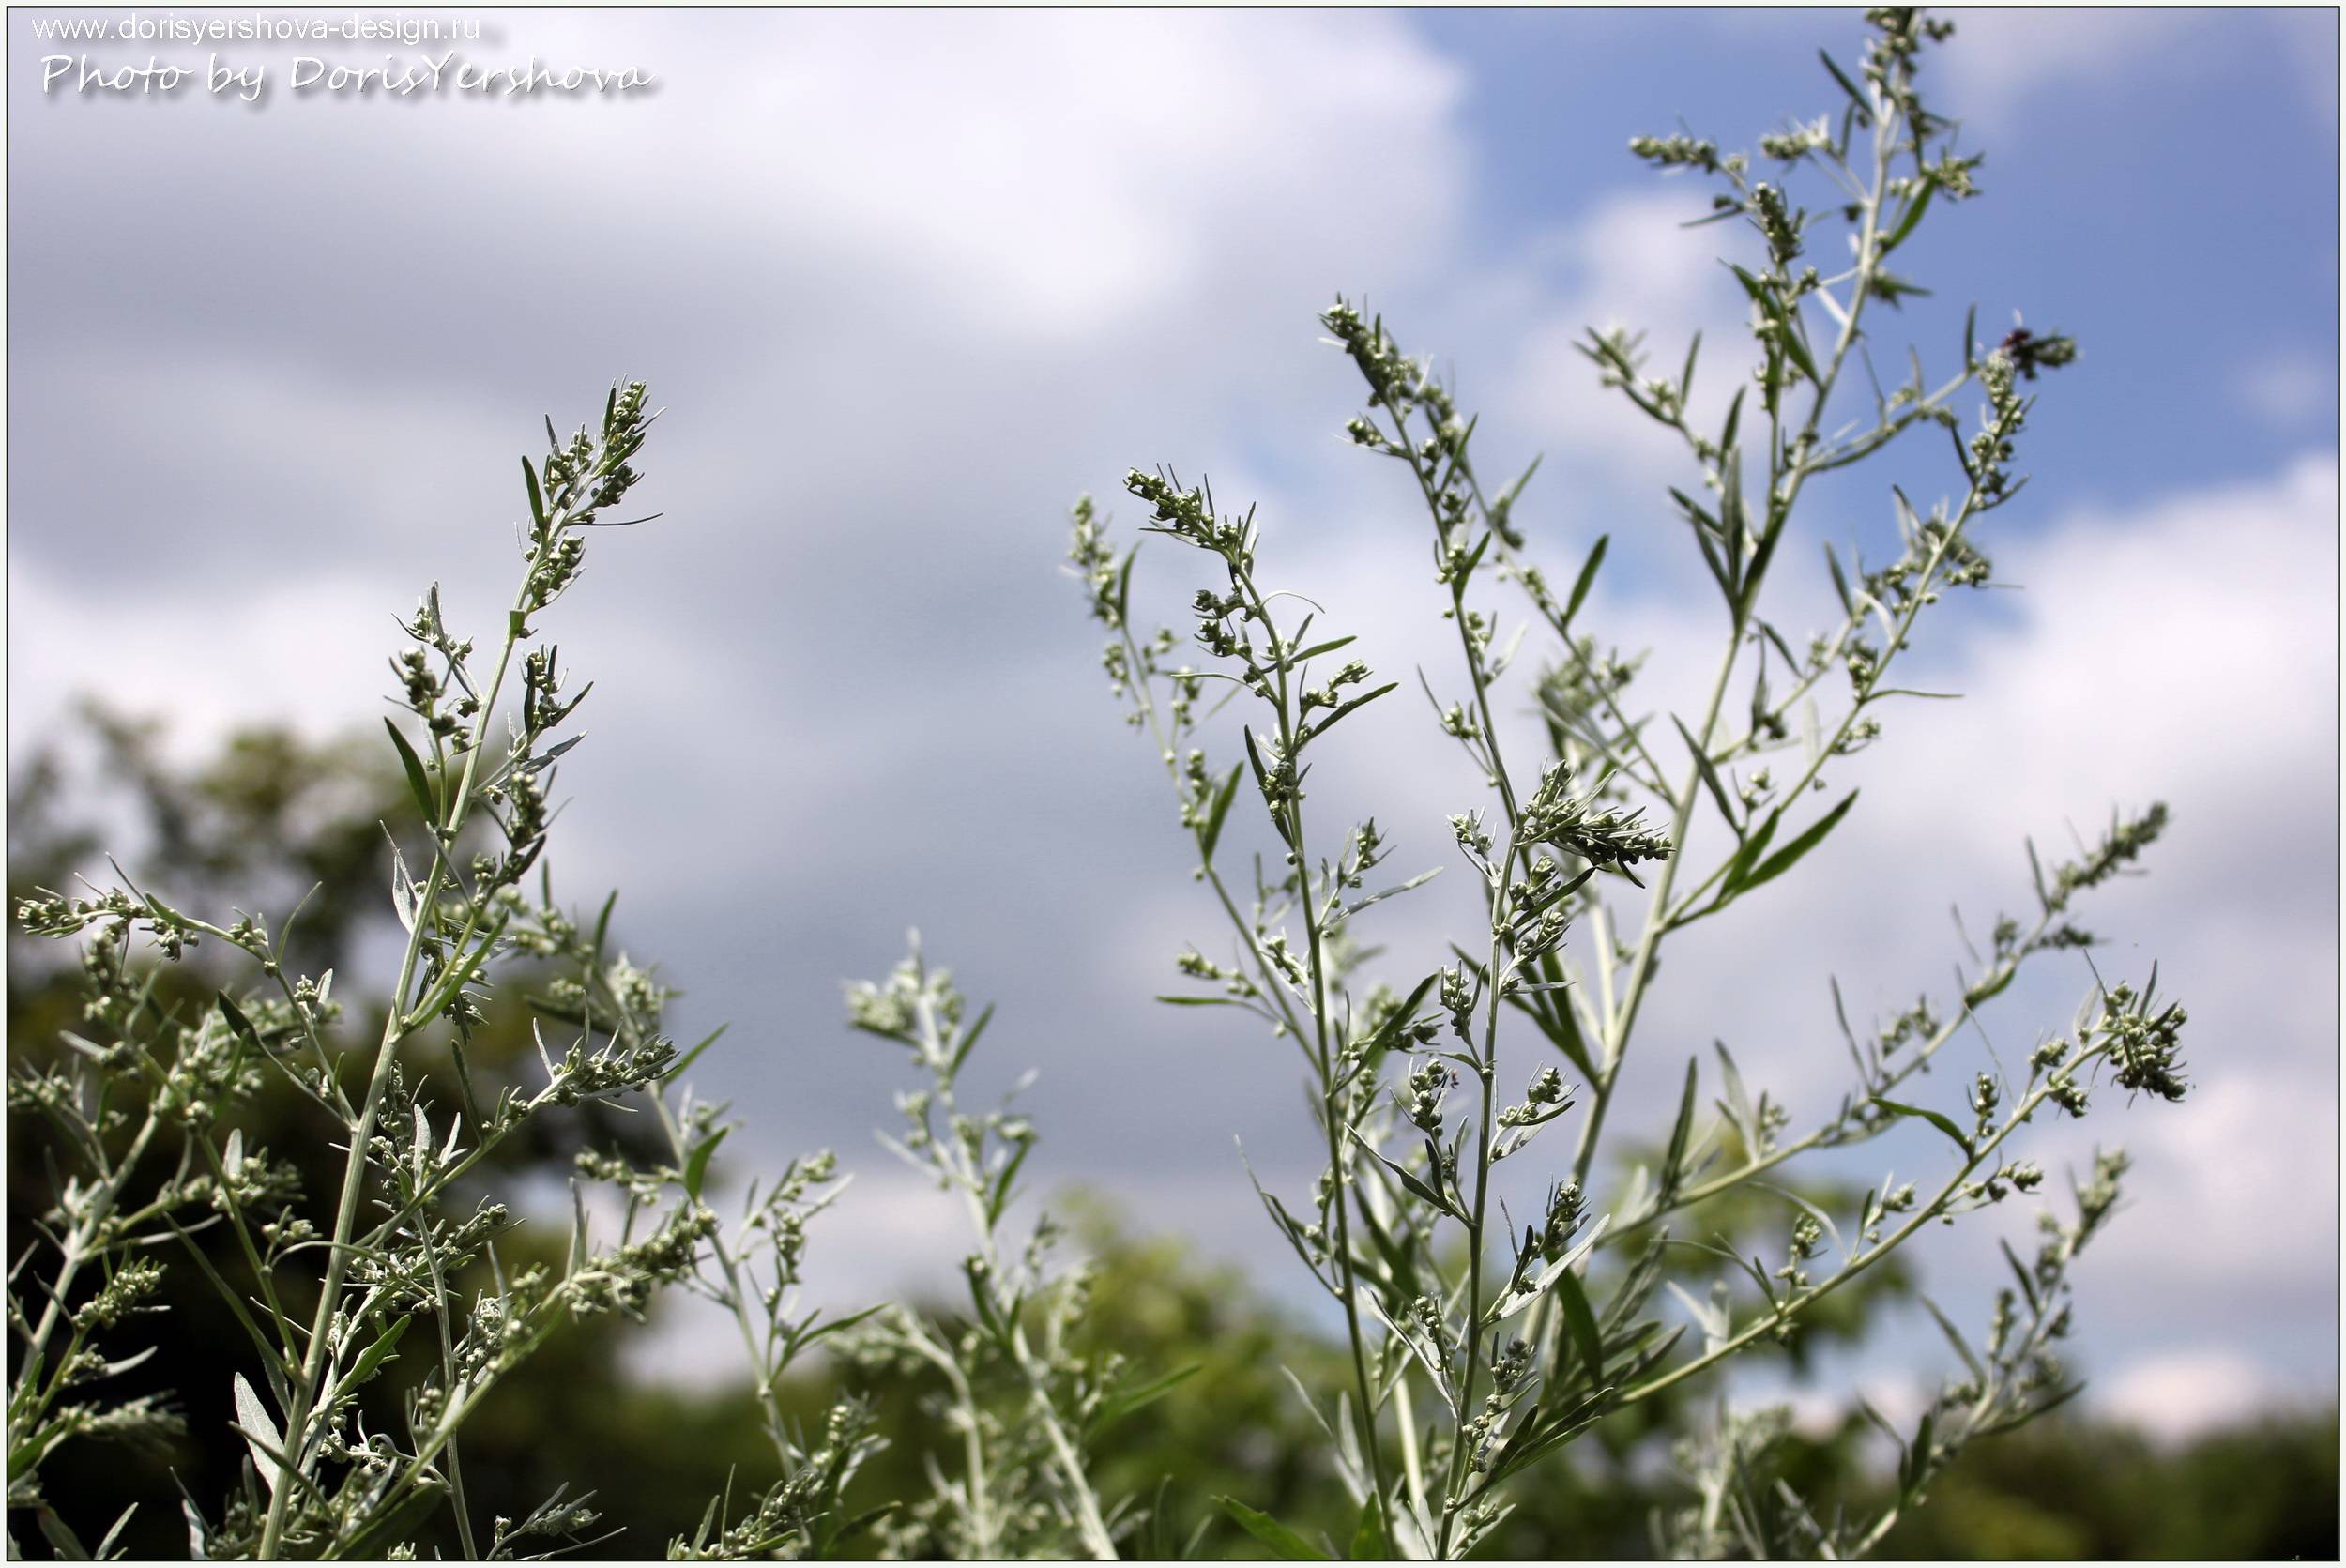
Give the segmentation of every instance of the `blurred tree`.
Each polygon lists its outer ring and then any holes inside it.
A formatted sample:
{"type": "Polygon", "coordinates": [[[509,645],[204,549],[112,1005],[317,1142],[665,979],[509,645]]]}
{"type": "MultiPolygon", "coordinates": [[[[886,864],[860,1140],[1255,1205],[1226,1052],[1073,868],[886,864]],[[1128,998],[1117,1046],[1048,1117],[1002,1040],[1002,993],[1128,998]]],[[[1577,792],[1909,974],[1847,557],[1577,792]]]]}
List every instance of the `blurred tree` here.
{"type": "Polygon", "coordinates": [[[1885,1556],[1913,1559],[1962,1557],[2333,1560],[2339,1557],[2339,1428],[2334,1408],[2323,1414],[2268,1418],[2238,1430],[2218,1431],[2171,1448],[2156,1445],[2133,1432],[2070,1420],[2054,1420],[1986,1445],[1967,1456],[1933,1491],[1929,1505],[1901,1524],[1885,1542],[1885,1556]]]}

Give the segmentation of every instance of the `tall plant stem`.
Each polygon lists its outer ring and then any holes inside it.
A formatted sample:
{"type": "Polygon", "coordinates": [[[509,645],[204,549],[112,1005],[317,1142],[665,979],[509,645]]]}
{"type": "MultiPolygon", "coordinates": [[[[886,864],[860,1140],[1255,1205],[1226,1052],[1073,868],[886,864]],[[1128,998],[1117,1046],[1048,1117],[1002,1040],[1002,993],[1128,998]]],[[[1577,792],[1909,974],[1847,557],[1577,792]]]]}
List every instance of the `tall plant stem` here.
{"type": "MultiPolygon", "coordinates": [[[[1306,917],[1314,1024],[1310,1055],[1318,1082],[1321,1115],[1333,1193],[1335,1260],[1356,1393],[1358,1434],[1370,1472],[1368,1480],[1387,1545],[1397,1551],[1377,1428],[1377,1411],[1364,1331],[1360,1313],[1349,1231],[1350,1188],[1341,1141],[1342,1110],[1326,1028],[1326,993],[1319,912],[1312,896],[1299,806],[1287,825],[1293,834],[1302,905],[1306,917]]],[[[1290,1003],[1285,979],[1264,954],[1255,931],[1242,914],[1220,875],[1208,860],[1199,867],[1261,976],[1264,994],[1272,997],[1290,1032],[1302,1043],[1304,1033],[1290,1003]]],[[[1135,708],[1143,715],[1171,780],[1181,788],[1178,757],[1146,683],[1149,665],[1126,621],[1120,619],[1116,627],[1128,661],[1135,708]]],[[[1281,658],[1277,703],[1283,746],[1291,744],[1287,677],[1281,658]]],[[[1250,583],[1245,586],[1253,608],[1271,636],[1277,636],[1266,605],[1250,583]]]]}
{"type": "MultiPolygon", "coordinates": [[[[1604,1119],[1653,970],[1657,951],[1671,924],[1670,896],[1701,791],[1701,773],[1715,735],[1719,715],[1764,578],[1764,568],[1754,572],[1733,606],[1727,648],[1694,740],[1699,751],[1673,799],[1672,853],[1656,877],[1644,923],[1618,1003],[1607,1019],[1600,1075],[1575,1157],[1575,1179],[1585,1184],[1596,1156],[1604,1119]]],[[[1872,178],[1866,193],[1850,302],[1831,356],[1819,381],[1805,419],[1788,456],[1778,421],[1782,388],[1770,398],[1769,474],[1765,524],[1771,540],[1787,524],[1810,469],[1805,461],[1847,358],[1859,337],[1862,318],[1881,259],[1881,221],[1897,138],[1889,105],[1876,95],[1872,178]]],[[[1611,963],[1610,954],[1598,953],[1598,963],[1611,963]]],[[[1775,373],[1783,373],[1780,357],[1775,373]]]]}
{"type": "MultiPolygon", "coordinates": [[[[1300,799],[1287,803],[1287,837],[1293,856],[1298,899],[1305,919],[1314,1031],[1314,1062],[1319,1080],[1322,1124],[1333,1192],[1336,1259],[1359,1410],[1357,1420],[1379,1520],[1389,1548],[1395,1545],[1378,1427],[1375,1384],[1369,1374],[1364,1332],[1361,1320],[1349,1226],[1350,1195],[1342,1143],[1344,1110],[1328,1027],[1329,993],[1322,909],[1313,889],[1300,799]]],[[[1277,646],[1278,632],[1265,601],[1250,579],[1242,583],[1252,612],[1273,641],[1277,713],[1283,754],[1292,765],[1297,750],[1292,683],[1286,648],[1277,646]]]]}
{"type": "MultiPolygon", "coordinates": [[[[434,823],[434,856],[404,951],[392,1000],[357,1120],[353,1122],[332,1239],[305,1356],[292,1387],[285,1429],[285,1457],[297,1469],[304,1465],[312,1441],[309,1427],[333,1343],[332,1331],[347,1270],[365,1185],[369,1147],[399,1045],[425,1018],[405,1012],[419,957],[450,869],[450,856],[468,815],[481,747],[532,601],[534,560],[525,571],[510,612],[497,662],[471,731],[459,783],[444,808],[446,819],[434,823]]],[[[294,1486],[282,1484],[274,1487],[257,1554],[264,1560],[282,1556],[285,1518],[294,1486]]]]}

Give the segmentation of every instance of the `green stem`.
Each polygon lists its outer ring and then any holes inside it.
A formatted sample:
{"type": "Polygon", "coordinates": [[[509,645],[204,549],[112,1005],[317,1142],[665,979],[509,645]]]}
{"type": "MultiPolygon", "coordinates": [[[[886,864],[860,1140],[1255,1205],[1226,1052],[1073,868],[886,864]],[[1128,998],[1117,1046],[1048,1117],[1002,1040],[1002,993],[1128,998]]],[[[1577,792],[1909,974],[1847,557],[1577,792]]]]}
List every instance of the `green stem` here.
{"type": "Polygon", "coordinates": [[[30,1370],[38,1364],[64,1312],[64,1305],[82,1266],[105,1251],[98,1243],[131,1174],[144,1156],[160,1123],[151,1107],[123,1158],[91,1194],[82,1216],[64,1246],[57,1277],[50,1288],[48,1302],[20,1357],[20,1384],[11,1401],[10,1423],[21,1429],[36,1425],[62,1386],[61,1375],[72,1354],[60,1358],[45,1391],[29,1380],[30,1370]],[[34,1402],[23,1411],[14,1408],[30,1392],[34,1402]]]}
{"type": "MultiPolygon", "coordinates": [[[[1334,1247],[1359,1408],[1357,1422],[1379,1522],[1389,1548],[1395,1541],[1377,1422],[1378,1411],[1357,1299],[1359,1289],[1349,1233],[1350,1185],[1342,1143],[1343,1088],[1337,1082],[1328,1029],[1329,992],[1321,906],[1313,891],[1300,799],[1287,804],[1288,840],[1293,856],[1298,901],[1306,925],[1316,1067],[1320,1082],[1321,1119],[1333,1191],[1334,1247]]],[[[1283,754],[1301,781],[1288,656],[1263,599],[1249,577],[1242,581],[1252,610],[1272,641],[1277,685],[1276,708],[1283,754]]]]}
{"type": "MultiPolygon", "coordinates": [[[[432,1227],[429,1224],[419,1228],[435,1293],[445,1309],[433,1314],[437,1327],[443,1383],[452,1389],[458,1381],[449,1312],[445,1308],[449,1293],[432,1227]]],[[[472,1529],[462,1472],[460,1449],[452,1430],[447,1443],[450,1486],[450,1499],[464,1557],[470,1561],[481,1559],[472,1529]]]]}
{"type": "MultiPolygon", "coordinates": [[[[1810,1149],[1826,1147],[1847,1147],[1871,1139],[1888,1125],[1863,1130],[1855,1136],[1845,1135],[1845,1122],[1836,1121],[1822,1125],[1803,1137],[1754,1158],[1737,1169],[1687,1189],[1666,1203],[1659,1203],[1644,1213],[1616,1222],[1597,1243],[1601,1249],[1647,1226],[1668,1213],[1688,1209],[1726,1192],[1810,1149]]],[[[1883,1094],[1923,1070],[1972,1015],[1969,1006],[1963,1006],[1916,1048],[1913,1054],[1897,1070],[1867,1088],[1870,1094],[1883,1094]]],[[[2034,943],[2050,926],[2053,917],[2047,913],[2016,949],[2012,957],[1991,967],[1977,984],[1991,985],[2009,976],[2035,950],[2034,943]]]]}
{"type": "MultiPolygon", "coordinates": [[[[1023,1326],[1014,1314],[1006,1314],[1011,1356],[1028,1390],[1029,1401],[1065,1484],[1065,1497],[1075,1515],[1078,1532],[1087,1552],[1094,1560],[1117,1560],[1119,1557],[1093,1488],[1050,1391],[1046,1372],[1032,1352],[1023,1326]]],[[[985,1182],[967,1146],[957,1136],[948,1136],[933,1145],[967,1208],[985,1271],[986,1288],[992,1290],[1002,1274],[993,1218],[987,1213],[983,1196],[985,1182]]],[[[915,1004],[922,1052],[934,1078],[937,1097],[951,1126],[961,1120],[953,1091],[953,1055],[940,1030],[924,987],[915,1004]]]]}
{"type": "MultiPolygon", "coordinates": [[[[1775,1313],[1756,1319],[1750,1326],[1697,1358],[1624,1393],[1611,1407],[1616,1410],[1634,1405],[1694,1376],[1726,1359],[1855,1278],[1934,1220],[1960,1188],[1966,1178],[2049,1098],[2049,1088],[2040,1087],[2029,1094],[1992,1136],[1970,1150],[1951,1180],[1914,1216],[1882,1241],[1851,1258],[1840,1271],[1796,1300],[1788,1300],[1775,1313]]],[[[2076,1057],[2063,1070],[2071,1073],[2106,1053],[2098,1046],[2076,1057]]]]}
{"type": "MultiPolygon", "coordinates": [[[[1766,525],[1771,540],[1786,525],[1808,472],[1805,461],[1851,349],[1858,340],[1863,314],[1880,263],[1881,218],[1895,143],[1890,118],[1878,111],[1875,117],[1873,175],[1860,226],[1851,301],[1788,464],[1775,411],[1781,398],[1772,398],[1766,525]]],[[[1575,1178],[1585,1183],[1596,1153],[1603,1121],[1671,914],[1669,894],[1686,850],[1686,836],[1699,798],[1702,757],[1697,757],[1673,802],[1672,855],[1659,875],[1623,991],[1607,1028],[1602,1070],[1575,1160],[1575,1178]]],[[[1764,570],[1744,585],[1733,613],[1729,640],[1696,742],[1707,758],[1727,687],[1740,652],[1742,639],[1764,579],[1764,570]]]]}
{"type": "MultiPolygon", "coordinates": [[[[747,1357],[755,1374],[755,1394],[764,1415],[769,1435],[785,1468],[792,1459],[769,1355],[761,1347],[748,1307],[748,1293],[742,1282],[740,1261],[725,1243],[721,1226],[711,1231],[708,1241],[724,1281],[724,1300],[739,1331],[747,1357]]],[[[686,1165],[690,1152],[684,1145],[681,1127],[663,1093],[650,1096],[679,1170],[686,1165]]]]}
{"type": "MultiPolygon", "coordinates": [[[[1241,913],[1223,878],[1201,849],[1201,871],[1260,975],[1262,992],[1273,1001],[1290,1035],[1305,1049],[1320,1080],[1321,1117],[1333,1184],[1334,1255],[1358,1404],[1356,1426],[1370,1470],[1369,1480],[1387,1544],[1398,1550],[1386,1491],[1364,1330],[1360,1317],[1349,1232],[1350,1186],[1340,1141],[1341,1098],[1326,1046],[1325,1007],[1318,911],[1311,896],[1301,840],[1300,809],[1290,824],[1296,834],[1299,875],[1309,936],[1310,971],[1315,981],[1315,1033],[1308,1039],[1295,1010],[1287,980],[1263,951],[1255,927],[1241,913]]],[[[1177,792],[1182,784],[1173,738],[1168,736],[1146,685],[1153,667],[1131,634],[1128,623],[1120,616],[1116,629],[1124,645],[1135,708],[1145,719],[1177,792]]],[[[1287,681],[1281,656],[1279,704],[1283,747],[1291,734],[1287,716],[1287,681]]],[[[1250,582],[1244,586],[1269,634],[1277,637],[1264,602],[1250,582]]]]}
{"type": "MultiPolygon", "coordinates": [[[[408,934],[388,1017],[357,1121],[353,1123],[332,1239],[305,1358],[294,1382],[285,1429],[287,1459],[297,1468],[306,1464],[312,1439],[310,1427],[315,1399],[335,1345],[332,1333],[366,1181],[371,1139],[401,1042],[426,1019],[404,1014],[425,938],[435,919],[439,893],[450,871],[450,856],[468,814],[481,746],[532,600],[533,560],[525,573],[510,613],[495,670],[474,723],[460,781],[446,807],[447,821],[434,824],[434,857],[408,934]]],[[[281,1557],[292,1486],[274,1486],[257,1554],[264,1559],[281,1557]]]]}

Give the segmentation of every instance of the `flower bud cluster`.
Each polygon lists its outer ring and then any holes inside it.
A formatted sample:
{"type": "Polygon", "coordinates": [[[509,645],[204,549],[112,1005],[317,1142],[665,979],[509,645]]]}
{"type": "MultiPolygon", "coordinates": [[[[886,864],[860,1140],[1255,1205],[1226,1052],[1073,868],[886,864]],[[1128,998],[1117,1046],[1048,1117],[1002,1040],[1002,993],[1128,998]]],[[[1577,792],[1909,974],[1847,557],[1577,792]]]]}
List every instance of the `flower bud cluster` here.
{"type": "Polygon", "coordinates": [[[1641,135],[1630,137],[1628,146],[1633,155],[1661,169],[1694,168],[1705,174],[1716,174],[1722,166],[1715,142],[1680,133],[1665,138],[1641,135]]]}
{"type": "Polygon", "coordinates": [[[1804,1210],[1793,1221],[1789,1240],[1787,1262],[1775,1271],[1775,1277],[1788,1283],[1793,1290],[1805,1289],[1810,1282],[1805,1265],[1821,1254],[1824,1231],[1820,1221],[1814,1215],[1804,1210]]]}
{"type": "Polygon", "coordinates": [[[2148,1002],[2122,982],[2103,997],[2101,1018],[2095,1028],[2099,1041],[2106,1042],[2116,1062],[2115,1081],[2121,1088],[2149,1092],[2170,1102],[2179,1102],[2186,1095],[2188,1085],[2180,1069],[2180,1033],[2188,1017],[2181,1003],[2171,1003],[2154,1015],[2144,1012],[2148,1002]]]}
{"type": "Polygon", "coordinates": [[[140,1304],[160,1288],[162,1266],[151,1258],[130,1257],[114,1269],[96,1296],[73,1312],[69,1319],[76,1332],[84,1333],[113,1328],[142,1308],[140,1304]]]}
{"type": "Polygon", "coordinates": [[[1166,476],[1147,473],[1135,467],[1124,479],[1126,491],[1152,506],[1151,522],[1153,527],[1224,556],[1235,566],[1252,567],[1251,530],[1245,522],[1215,516],[1209,493],[1201,487],[1183,489],[1166,476]]]}
{"type": "Polygon", "coordinates": [[[2044,893],[2048,913],[2064,912],[2075,892],[2095,887],[2121,874],[2166,830],[2170,812],[2164,803],[2154,803],[2140,818],[2115,822],[2093,852],[2083,860],[2056,866],[2050,887],[2044,893]]]}
{"type": "Polygon", "coordinates": [[[1440,1058],[1427,1058],[1414,1067],[1406,1081],[1406,1090],[1396,1090],[1396,1097],[1410,1123],[1438,1142],[1445,1130],[1440,1107],[1445,1097],[1457,1081],[1456,1073],[1440,1058]]]}
{"type": "Polygon", "coordinates": [[[1750,216],[1768,248],[1771,263],[1779,277],[1784,276],[1789,265],[1802,253],[1801,227],[1805,215],[1791,211],[1781,190],[1764,180],[1753,186],[1749,202],[1750,216]]]}
{"type": "Polygon", "coordinates": [[[1758,144],[1762,155],[1788,163],[1797,162],[1813,152],[1830,149],[1835,143],[1829,120],[1821,116],[1814,121],[1799,125],[1787,131],[1761,134],[1758,144]]]}
{"type": "Polygon", "coordinates": [[[1522,809],[1519,835],[1524,842],[1549,845],[1564,850],[1601,869],[1623,870],[1640,861],[1667,860],[1672,851],[1668,836],[1644,828],[1641,812],[1597,809],[1593,798],[1572,794],[1573,769],[1561,760],[1547,765],[1537,788],[1522,809]]]}

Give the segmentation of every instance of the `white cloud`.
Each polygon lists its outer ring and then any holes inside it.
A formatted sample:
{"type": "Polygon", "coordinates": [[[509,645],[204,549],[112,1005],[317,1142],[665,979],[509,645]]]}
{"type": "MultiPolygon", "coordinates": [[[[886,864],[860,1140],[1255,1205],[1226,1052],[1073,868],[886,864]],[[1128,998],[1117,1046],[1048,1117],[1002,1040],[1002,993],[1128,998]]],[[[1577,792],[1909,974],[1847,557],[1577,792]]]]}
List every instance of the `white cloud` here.
{"type": "Polygon", "coordinates": [[[2169,1441],[2183,1440],[2203,1432],[2311,1403],[2277,1385],[2270,1371],[2235,1348],[2209,1345],[2146,1357],[2119,1375],[2101,1399],[2107,1413],[2136,1424],[2151,1436],[2169,1441]]]}
{"type": "Polygon", "coordinates": [[[382,660],[397,634],[391,623],[401,607],[378,581],[330,570],[256,584],[232,600],[217,601],[155,588],[105,590],[60,581],[39,567],[19,559],[10,571],[10,729],[21,738],[56,734],[79,694],[92,693],[121,712],[167,716],[166,746],[183,759],[201,754],[236,725],[289,721],[320,737],[365,722],[367,694],[388,685],[382,660]]]}
{"type": "Polygon", "coordinates": [[[2156,95],[2187,88],[2201,58],[2231,50],[2254,60],[2261,74],[2277,72],[2315,114],[2334,121],[2338,106],[2337,21],[2333,13],[2279,9],[2218,11],[2199,7],[1962,7],[1952,13],[1958,28],[1955,45],[1937,57],[1949,78],[1948,101],[1961,104],[1964,121],[2004,129],[2029,105],[2063,89],[2098,91],[2138,105],[2156,95]]]}
{"type": "Polygon", "coordinates": [[[813,234],[888,266],[916,260],[936,270],[929,282],[1061,338],[1087,338],[1239,266],[1286,275],[1322,257],[1361,254],[1392,207],[1417,211],[1421,236],[1440,232],[1461,155],[1451,115],[1465,83],[1393,25],[1333,28],[1306,14],[1029,13],[951,13],[887,25],[867,15],[832,14],[784,30],[754,133],[767,142],[779,190],[769,193],[800,238],[813,234]],[[1376,145],[1377,201],[1362,201],[1356,148],[1376,145]]]}
{"type": "Polygon", "coordinates": [[[1959,44],[1937,58],[1951,79],[1949,99],[1965,104],[1965,119],[2002,124],[2026,100],[2066,82],[2138,80],[2141,67],[2182,34],[2205,23],[2202,16],[2183,8],[2017,7],[1967,8],[1956,14],[1959,44]]]}

